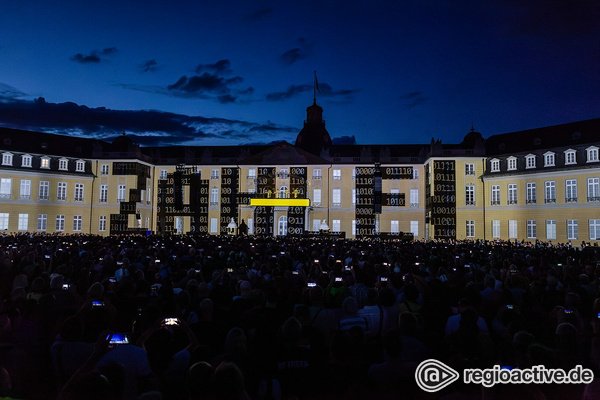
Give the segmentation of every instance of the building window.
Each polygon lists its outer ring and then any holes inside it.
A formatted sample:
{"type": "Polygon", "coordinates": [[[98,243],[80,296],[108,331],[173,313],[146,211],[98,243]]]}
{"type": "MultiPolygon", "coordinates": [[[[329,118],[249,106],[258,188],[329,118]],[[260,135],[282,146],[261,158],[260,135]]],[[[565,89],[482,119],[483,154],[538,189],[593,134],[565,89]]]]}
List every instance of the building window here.
{"type": "Polygon", "coordinates": [[[37,230],[42,231],[46,231],[47,229],[47,214],[40,214],[38,215],[37,224],[37,230]]]}
{"type": "Polygon", "coordinates": [[[500,205],[500,186],[498,185],[492,185],[491,190],[491,205],[500,205]]]}
{"type": "Polygon", "coordinates": [[[278,194],[279,198],[289,198],[288,187],[284,185],[279,188],[279,192],[278,194]]]}
{"type": "Polygon", "coordinates": [[[320,206],[321,202],[321,189],[313,189],[313,204],[316,206],[320,206]]]}
{"type": "Polygon", "coordinates": [[[600,219],[590,219],[589,222],[589,239],[592,240],[600,240],[600,219]]]}
{"type": "Polygon", "coordinates": [[[410,207],[419,207],[419,190],[417,189],[410,189],[410,207]]]}
{"type": "Polygon", "coordinates": [[[289,172],[287,168],[282,168],[279,170],[278,177],[278,178],[283,179],[288,179],[289,177],[289,172]]]}
{"type": "Polygon", "coordinates": [[[399,227],[399,221],[397,220],[393,220],[392,219],[390,228],[391,228],[390,232],[393,233],[397,234],[400,232],[399,227]]]}
{"type": "Polygon", "coordinates": [[[578,240],[578,221],[576,220],[567,220],[567,239],[570,240],[578,240]]]}
{"type": "Polygon", "coordinates": [[[82,202],[84,199],[84,185],[81,183],[76,183],[75,185],[74,200],[78,202],[82,202]]]}
{"type": "Polygon", "coordinates": [[[46,157],[42,157],[41,160],[40,164],[40,168],[45,169],[49,169],[50,167],[50,158],[46,157]]]}
{"type": "Polygon", "coordinates": [[[419,170],[415,167],[413,167],[412,179],[415,180],[417,180],[419,177],[419,170]]]}
{"type": "Polygon", "coordinates": [[[80,232],[82,229],[82,216],[76,215],[73,218],[73,231],[76,232],[80,232]]]}
{"type": "Polygon", "coordinates": [[[354,218],[352,221],[351,230],[351,234],[355,236],[356,234],[356,221],[354,218]]]}
{"type": "Polygon", "coordinates": [[[341,205],[341,189],[333,189],[332,194],[332,206],[335,207],[340,207],[341,205]]]}
{"type": "Polygon", "coordinates": [[[548,167],[555,166],[555,153],[553,152],[547,152],[545,153],[544,154],[544,167],[548,167]]]}
{"type": "Polygon", "coordinates": [[[546,239],[549,240],[556,240],[556,220],[546,220],[546,239]]]}
{"type": "Polygon", "coordinates": [[[492,237],[496,239],[500,238],[500,220],[492,220],[492,237]]]}
{"type": "Polygon", "coordinates": [[[577,180],[573,179],[571,180],[566,180],[565,185],[565,202],[569,203],[570,202],[577,202],[577,180]]]}
{"type": "Polygon", "coordinates": [[[126,185],[119,185],[118,188],[117,198],[117,202],[122,202],[126,201],[125,196],[126,189],[126,185]]]}
{"type": "Polygon", "coordinates": [[[278,236],[285,236],[287,233],[287,217],[285,216],[280,216],[278,220],[278,236]]]}
{"type": "Polygon", "coordinates": [[[7,213],[0,213],[0,230],[8,230],[9,224],[9,214],[7,213]]]}
{"type": "Polygon", "coordinates": [[[3,153],[2,156],[2,165],[11,166],[12,166],[13,160],[13,154],[11,153],[3,153]]]}
{"type": "Polygon", "coordinates": [[[475,186],[470,184],[471,185],[466,185],[465,190],[465,204],[468,205],[475,205],[475,186]]]}
{"type": "Polygon", "coordinates": [[[320,231],[321,220],[317,219],[313,219],[313,231],[317,232],[320,231]]]}
{"type": "Polygon", "coordinates": [[[20,198],[23,199],[30,199],[31,197],[31,180],[22,179],[20,182],[20,198]]]}
{"type": "Polygon", "coordinates": [[[526,162],[526,169],[536,168],[536,156],[532,154],[525,156],[526,162]]]}
{"type": "Polygon", "coordinates": [[[163,169],[160,171],[159,178],[161,180],[166,180],[168,175],[168,174],[167,170],[163,169]]]}
{"type": "Polygon", "coordinates": [[[319,169],[315,169],[314,168],[312,177],[314,180],[318,180],[322,179],[322,172],[320,168],[319,169]]]}
{"type": "Polygon", "coordinates": [[[599,148],[595,146],[591,146],[586,149],[587,157],[587,162],[598,162],[599,160],[599,148]]]}
{"type": "Polygon", "coordinates": [[[109,165],[107,164],[102,164],[101,167],[101,175],[108,175],[109,173],[109,165]]]}
{"type": "Polygon", "coordinates": [[[218,221],[217,218],[211,218],[210,223],[210,233],[217,233],[217,226],[218,221]]]}
{"type": "Polygon", "coordinates": [[[341,170],[339,169],[334,169],[333,172],[333,180],[341,180],[341,170]]]}
{"type": "Polygon", "coordinates": [[[353,188],[351,193],[352,201],[353,206],[356,202],[356,189],[353,188]]]}
{"type": "Polygon", "coordinates": [[[413,235],[414,238],[417,238],[419,234],[419,221],[410,221],[410,231],[413,235]]]}
{"type": "Polygon", "coordinates": [[[517,168],[517,158],[513,156],[507,158],[507,170],[511,171],[512,170],[516,170],[517,168]]]}
{"type": "Polygon", "coordinates": [[[219,170],[217,169],[213,169],[212,168],[211,173],[210,179],[219,179],[219,170]]]}
{"type": "Polygon", "coordinates": [[[219,189],[215,187],[214,186],[211,190],[210,204],[211,206],[215,206],[218,204],[219,194],[219,189]]]}
{"type": "Polygon", "coordinates": [[[58,169],[63,171],[67,171],[68,169],[68,160],[64,158],[60,158],[62,159],[59,159],[59,164],[58,169]]]}
{"type": "Polygon", "coordinates": [[[587,185],[587,198],[588,202],[596,202],[600,201],[600,178],[594,177],[592,178],[588,178],[587,185]]]}
{"type": "Polygon", "coordinates": [[[106,216],[103,215],[99,217],[99,231],[106,231],[106,220],[107,222],[106,216]]]}
{"type": "Polygon", "coordinates": [[[248,174],[247,179],[256,179],[256,168],[252,168],[248,169],[248,174]]]}
{"type": "Polygon", "coordinates": [[[76,172],[85,172],[85,161],[81,160],[77,160],[76,163],[76,172]]]}
{"type": "Polygon", "coordinates": [[[57,200],[66,200],[67,196],[67,183],[65,182],[59,182],[57,188],[57,200]]]}
{"type": "Polygon", "coordinates": [[[517,184],[509,184],[508,187],[508,204],[510,205],[517,204],[517,184]]]}
{"type": "Polygon", "coordinates": [[[491,168],[491,172],[499,172],[500,170],[500,160],[496,159],[492,159],[490,163],[491,168]]]}
{"type": "Polygon", "coordinates": [[[475,224],[474,220],[466,220],[466,237],[470,238],[475,237],[475,224]]]}
{"type": "Polygon", "coordinates": [[[569,165],[576,164],[576,151],[572,149],[571,149],[564,151],[565,157],[565,165],[569,165]]]}
{"type": "Polygon", "coordinates": [[[518,225],[517,220],[509,220],[509,239],[516,239],[518,234],[518,230],[517,227],[518,225]]]}
{"type": "Polygon", "coordinates": [[[32,166],[32,156],[30,155],[23,155],[21,159],[22,163],[21,167],[26,167],[31,168],[32,166]]]}
{"type": "Polygon", "coordinates": [[[532,182],[528,182],[526,186],[526,203],[529,204],[536,203],[536,183],[532,182]]]}
{"type": "Polygon", "coordinates": [[[55,230],[58,231],[64,231],[65,225],[65,216],[63,215],[57,215],[56,217],[55,230]]]}
{"type": "Polygon", "coordinates": [[[555,203],[556,201],[556,190],[555,181],[546,181],[545,184],[545,203],[555,203]]]}
{"type": "Polygon", "coordinates": [[[335,219],[333,220],[332,221],[332,232],[340,232],[341,230],[341,220],[337,220],[335,219]]]}
{"type": "Polygon", "coordinates": [[[254,234],[254,222],[253,218],[248,218],[247,223],[248,229],[248,233],[250,234],[254,234]]]}
{"type": "Polygon", "coordinates": [[[42,200],[48,200],[49,196],[49,182],[47,181],[40,181],[39,190],[39,199],[42,200]]]}
{"type": "Polygon", "coordinates": [[[102,184],[100,187],[100,196],[99,201],[102,203],[106,203],[108,198],[108,185],[106,184],[102,184]]]}
{"type": "Polygon", "coordinates": [[[0,178],[0,198],[6,199],[10,199],[11,198],[12,188],[12,178],[0,178]]]}
{"type": "Polygon", "coordinates": [[[473,163],[466,163],[465,166],[465,175],[475,175],[475,167],[473,163]]]}
{"type": "Polygon", "coordinates": [[[534,220],[527,220],[527,238],[531,239],[535,239],[537,236],[536,225],[536,221],[534,220]]]}
{"type": "Polygon", "coordinates": [[[28,214],[21,214],[20,212],[18,219],[18,230],[23,231],[27,231],[28,229],[28,214]]]}

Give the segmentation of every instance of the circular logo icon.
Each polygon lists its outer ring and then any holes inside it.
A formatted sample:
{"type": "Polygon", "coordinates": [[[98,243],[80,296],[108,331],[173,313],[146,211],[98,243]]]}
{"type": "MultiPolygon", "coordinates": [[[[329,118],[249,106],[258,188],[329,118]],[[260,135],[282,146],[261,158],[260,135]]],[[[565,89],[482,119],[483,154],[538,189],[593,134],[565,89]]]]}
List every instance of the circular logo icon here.
{"type": "Polygon", "coordinates": [[[415,379],[418,386],[423,390],[427,392],[436,392],[451,384],[459,378],[460,374],[455,370],[440,361],[433,359],[427,359],[419,364],[415,371],[415,379]]]}

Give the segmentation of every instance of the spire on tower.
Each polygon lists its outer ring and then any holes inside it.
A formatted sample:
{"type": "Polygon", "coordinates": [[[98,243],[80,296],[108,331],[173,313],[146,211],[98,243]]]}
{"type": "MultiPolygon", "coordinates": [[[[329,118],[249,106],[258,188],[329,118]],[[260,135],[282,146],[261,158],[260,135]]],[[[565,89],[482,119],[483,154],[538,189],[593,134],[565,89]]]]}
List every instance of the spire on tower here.
{"type": "Polygon", "coordinates": [[[319,90],[317,75],[316,70],[314,70],[313,73],[314,73],[313,92],[313,105],[316,105],[316,95],[319,90]]]}

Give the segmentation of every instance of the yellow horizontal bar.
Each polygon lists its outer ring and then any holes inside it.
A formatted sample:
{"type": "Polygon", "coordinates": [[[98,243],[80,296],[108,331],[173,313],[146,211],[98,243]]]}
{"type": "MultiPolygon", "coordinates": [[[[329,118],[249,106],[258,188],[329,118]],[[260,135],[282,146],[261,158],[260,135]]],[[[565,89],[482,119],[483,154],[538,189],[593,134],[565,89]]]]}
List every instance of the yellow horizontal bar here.
{"type": "Polygon", "coordinates": [[[250,206],[263,206],[286,207],[309,207],[309,199],[304,199],[282,198],[250,198],[250,206]]]}

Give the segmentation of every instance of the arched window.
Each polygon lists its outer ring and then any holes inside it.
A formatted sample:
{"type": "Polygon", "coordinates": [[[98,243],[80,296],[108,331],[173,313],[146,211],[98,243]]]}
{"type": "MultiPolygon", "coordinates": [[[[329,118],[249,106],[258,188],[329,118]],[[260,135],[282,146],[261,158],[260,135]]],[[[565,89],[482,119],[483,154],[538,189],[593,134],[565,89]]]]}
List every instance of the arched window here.
{"type": "Polygon", "coordinates": [[[288,187],[284,185],[279,188],[279,192],[278,197],[281,198],[289,198],[288,187]]]}

